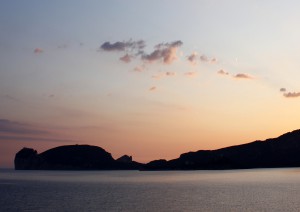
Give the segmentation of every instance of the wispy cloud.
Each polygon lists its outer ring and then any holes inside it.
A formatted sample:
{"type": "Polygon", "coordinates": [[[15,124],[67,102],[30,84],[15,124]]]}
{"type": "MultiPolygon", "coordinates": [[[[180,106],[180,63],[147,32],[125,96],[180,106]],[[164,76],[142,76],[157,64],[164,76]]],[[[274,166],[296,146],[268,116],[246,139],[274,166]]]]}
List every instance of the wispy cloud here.
{"type": "Polygon", "coordinates": [[[133,59],[140,55],[144,54],[144,49],[146,45],[144,41],[142,40],[135,41],[131,40],[127,41],[118,41],[114,43],[106,42],[105,42],[101,45],[99,50],[110,52],[125,52],[126,54],[119,58],[122,61],[126,63],[130,63],[132,60],[133,59]]]}
{"type": "Polygon", "coordinates": [[[158,88],[156,86],[152,86],[154,87],[149,88],[149,91],[154,91],[158,88]]]}
{"type": "Polygon", "coordinates": [[[101,49],[102,49],[106,51],[124,51],[125,49],[128,45],[127,43],[123,42],[116,42],[114,43],[106,42],[101,45],[101,49]]]}
{"type": "Polygon", "coordinates": [[[290,92],[282,94],[285,96],[283,97],[292,98],[300,97],[300,92],[290,92]]]}
{"type": "Polygon", "coordinates": [[[131,40],[127,41],[118,41],[114,43],[106,42],[105,42],[100,46],[100,50],[101,49],[105,51],[134,51],[134,50],[138,52],[142,50],[145,46],[145,42],[142,40],[135,41],[131,40]]]}
{"type": "Polygon", "coordinates": [[[120,57],[120,60],[126,63],[127,63],[131,62],[132,56],[128,54],[123,55],[125,56],[120,57]]]}
{"type": "Polygon", "coordinates": [[[143,66],[136,66],[134,69],[135,72],[140,72],[144,71],[145,67],[143,66]]]}
{"type": "Polygon", "coordinates": [[[57,48],[60,49],[65,49],[69,47],[67,44],[60,44],[62,45],[58,45],[57,48]]]}
{"type": "Polygon", "coordinates": [[[175,76],[176,74],[176,72],[166,72],[165,75],[168,76],[175,76]]]}
{"type": "Polygon", "coordinates": [[[148,105],[150,105],[156,108],[160,111],[168,111],[172,110],[179,111],[187,111],[191,109],[185,105],[169,102],[156,100],[149,100],[148,103],[148,105]]]}
{"type": "Polygon", "coordinates": [[[12,101],[18,101],[18,99],[10,95],[6,94],[4,95],[0,95],[0,98],[5,100],[12,101]]]}
{"type": "Polygon", "coordinates": [[[212,63],[217,63],[218,62],[217,58],[211,58],[210,61],[212,63]]]}
{"type": "MultiPolygon", "coordinates": [[[[232,78],[237,79],[254,79],[254,77],[248,74],[242,73],[237,73],[239,74],[231,75],[232,78]]],[[[217,73],[217,74],[225,76],[229,76],[231,74],[223,69],[220,69],[217,73]]]]}
{"type": "Polygon", "coordinates": [[[198,53],[197,52],[193,52],[192,54],[187,56],[187,60],[192,64],[195,65],[197,63],[197,59],[198,53]]]}
{"type": "Polygon", "coordinates": [[[172,77],[176,76],[176,72],[166,71],[168,72],[160,72],[154,75],[152,75],[152,78],[157,80],[161,79],[165,77],[172,77]]]}
{"type": "Polygon", "coordinates": [[[0,119],[0,133],[4,133],[21,134],[28,134],[35,135],[48,134],[48,132],[43,130],[39,130],[32,126],[28,124],[18,123],[20,122],[15,122],[5,119],[0,119]]]}
{"type": "Polygon", "coordinates": [[[197,74],[197,72],[191,72],[193,71],[189,72],[185,72],[184,75],[188,77],[195,77],[197,74]]]}
{"type": "Polygon", "coordinates": [[[13,121],[6,119],[0,119],[0,140],[19,141],[39,141],[60,142],[78,142],[75,140],[73,140],[61,138],[57,137],[57,133],[53,133],[53,131],[35,125],[13,121]]]}
{"type": "Polygon", "coordinates": [[[300,92],[287,92],[287,89],[285,88],[280,88],[280,90],[279,91],[284,94],[282,95],[287,98],[295,98],[300,97],[300,92]]]}
{"type": "Polygon", "coordinates": [[[286,92],[286,88],[280,88],[280,92],[286,92]]]}
{"type": "Polygon", "coordinates": [[[39,48],[35,48],[34,51],[35,54],[39,54],[43,53],[43,49],[39,48]]]}
{"type": "Polygon", "coordinates": [[[203,53],[200,57],[200,61],[206,63],[216,63],[217,61],[217,59],[215,57],[211,58],[208,57],[204,54],[203,53]]]}
{"type": "Polygon", "coordinates": [[[229,75],[229,73],[225,71],[222,69],[217,72],[217,73],[221,75],[229,75]]]}
{"type": "Polygon", "coordinates": [[[209,58],[205,55],[201,55],[200,58],[201,61],[204,62],[209,62],[209,58]]]}
{"type": "Polygon", "coordinates": [[[178,40],[171,43],[161,43],[155,46],[155,50],[152,53],[148,54],[143,54],[141,59],[147,62],[152,62],[163,61],[164,64],[170,64],[177,59],[177,51],[179,47],[183,44],[182,41],[178,40]]]}
{"type": "Polygon", "coordinates": [[[158,80],[162,78],[163,76],[163,74],[156,74],[151,76],[153,77],[151,78],[158,80]]]}
{"type": "Polygon", "coordinates": [[[253,79],[253,77],[247,74],[243,73],[239,73],[233,76],[233,77],[237,79],[253,79]]]}
{"type": "Polygon", "coordinates": [[[39,137],[21,136],[4,135],[0,135],[0,140],[9,141],[27,141],[50,142],[70,142],[77,143],[80,141],[68,139],[61,139],[53,138],[39,137]]]}

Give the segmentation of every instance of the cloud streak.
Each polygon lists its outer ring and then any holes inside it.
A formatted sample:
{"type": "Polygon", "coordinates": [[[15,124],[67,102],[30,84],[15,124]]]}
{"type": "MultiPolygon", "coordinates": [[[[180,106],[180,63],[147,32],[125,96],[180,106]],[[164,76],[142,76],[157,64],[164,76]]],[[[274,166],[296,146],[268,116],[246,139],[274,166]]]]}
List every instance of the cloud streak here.
{"type": "Polygon", "coordinates": [[[51,142],[68,142],[77,143],[80,142],[76,140],[64,139],[51,138],[39,137],[22,136],[17,136],[5,135],[0,135],[0,140],[18,141],[34,141],[51,142]]]}
{"type": "Polygon", "coordinates": [[[60,44],[62,45],[58,45],[57,48],[60,49],[65,49],[69,47],[67,44],[60,44]]]}
{"type": "Polygon", "coordinates": [[[253,79],[253,77],[247,74],[243,73],[239,73],[233,76],[233,77],[237,79],[253,79]]]}
{"type": "Polygon", "coordinates": [[[289,98],[293,98],[300,97],[300,92],[290,92],[282,94],[285,96],[283,97],[289,98]]]}
{"type": "Polygon", "coordinates": [[[146,67],[140,66],[136,66],[134,69],[135,72],[143,72],[145,68],[146,67]]]}
{"type": "Polygon", "coordinates": [[[286,92],[286,88],[280,88],[280,92],[286,92]]]}
{"type": "Polygon", "coordinates": [[[157,75],[152,75],[152,78],[158,80],[162,78],[164,76],[161,74],[155,74],[157,75]]]}
{"type": "Polygon", "coordinates": [[[149,88],[149,91],[154,91],[158,88],[156,86],[152,86],[154,87],[149,88]]]}
{"type": "Polygon", "coordinates": [[[39,54],[43,53],[43,49],[39,48],[35,48],[34,51],[35,54],[39,54]]]}
{"type": "Polygon", "coordinates": [[[30,125],[26,124],[18,123],[20,122],[15,122],[5,119],[0,119],[0,133],[6,133],[17,134],[35,135],[48,134],[48,132],[47,131],[34,129],[34,127],[30,125]]]}
{"type": "Polygon", "coordinates": [[[31,141],[52,142],[79,142],[75,140],[74,140],[59,138],[55,137],[58,135],[46,130],[41,130],[36,127],[36,126],[24,123],[13,121],[6,119],[0,119],[0,141],[31,141]]]}
{"type": "Polygon", "coordinates": [[[122,41],[124,42],[118,41],[114,43],[106,42],[105,42],[100,46],[100,50],[101,49],[105,51],[137,51],[137,53],[143,49],[144,49],[145,45],[145,42],[142,40],[135,41],[131,40],[127,41],[122,41]]]}
{"type": "MultiPolygon", "coordinates": [[[[235,79],[242,80],[244,79],[249,80],[254,79],[254,77],[248,74],[244,73],[237,73],[239,74],[232,75],[230,76],[235,79]]],[[[229,76],[230,74],[230,73],[222,69],[221,68],[218,72],[217,70],[217,74],[225,76],[229,76]]]]}
{"type": "Polygon", "coordinates": [[[128,45],[127,43],[121,42],[116,42],[111,44],[110,42],[106,42],[102,44],[100,48],[106,51],[124,51],[125,49],[128,45]]]}
{"type": "Polygon", "coordinates": [[[12,101],[20,101],[18,99],[10,95],[6,94],[4,95],[0,95],[0,98],[5,100],[12,101]]]}
{"type": "Polygon", "coordinates": [[[166,72],[165,75],[168,76],[175,76],[176,74],[176,72],[166,72]]]}
{"type": "Polygon", "coordinates": [[[140,55],[144,54],[144,50],[143,50],[145,47],[146,46],[145,41],[141,40],[136,41],[130,40],[128,41],[118,41],[114,43],[106,42],[105,42],[100,46],[99,50],[105,51],[108,52],[125,52],[126,54],[119,58],[119,59],[125,63],[130,63],[132,60],[133,59],[140,55]]]}
{"type": "Polygon", "coordinates": [[[195,77],[197,74],[197,72],[191,72],[193,71],[189,72],[185,72],[184,75],[188,77],[195,77]]]}

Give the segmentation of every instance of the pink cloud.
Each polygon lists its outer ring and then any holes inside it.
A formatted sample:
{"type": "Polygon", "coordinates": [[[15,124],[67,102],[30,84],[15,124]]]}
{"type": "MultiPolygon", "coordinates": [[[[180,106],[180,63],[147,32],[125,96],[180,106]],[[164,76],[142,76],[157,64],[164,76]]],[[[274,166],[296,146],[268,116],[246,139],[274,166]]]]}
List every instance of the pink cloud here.
{"type": "Polygon", "coordinates": [[[61,49],[65,49],[69,47],[68,46],[67,44],[61,44],[63,45],[59,45],[57,48],[61,49]]]}
{"type": "Polygon", "coordinates": [[[149,88],[149,91],[154,91],[158,88],[156,86],[152,86],[154,87],[149,88]]]}
{"type": "Polygon", "coordinates": [[[152,78],[158,80],[164,77],[165,76],[167,75],[164,73],[159,73],[154,75],[153,74],[152,78]]]}
{"type": "Polygon", "coordinates": [[[158,79],[156,80],[161,79],[161,76],[159,75],[153,75],[152,78],[154,79],[158,79]]]}
{"type": "Polygon", "coordinates": [[[192,64],[195,65],[197,60],[197,52],[193,52],[191,55],[187,56],[187,60],[192,64]]]}
{"type": "Polygon", "coordinates": [[[232,77],[239,79],[252,79],[254,78],[250,76],[250,75],[242,73],[239,73],[235,75],[232,77]]]}
{"type": "Polygon", "coordinates": [[[101,49],[105,51],[123,51],[127,50],[136,51],[142,51],[142,50],[145,46],[145,42],[142,40],[135,41],[131,40],[127,41],[119,41],[114,43],[106,42],[101,45],[100,48],[101,49]]]}
{"type": "Polygon", "coordinates": [[[126,63],[127,63],[131,62],[132,56],[128,55],[130,54],[125,54],[124,56],[120,57],[120,60],[126,63]]]}
{"type": "Polygon", "coordinates": [[[155,46],[156,50],[149,54],[144,54],[142,55],[142,59],[148,62],[154,62],[162,60],[164,64],[170,64],[177,59],[177,52],[178,48],[182,45],[182,42],[180,41],[175,41],[171,43],[162,43],[155,46]]]}
{"type": "Polygon", "coordinates": [[[209,60],[207,56],[205,55],[201,55],[200,58],[201,61],[204,62],[209,62],[209,60]]]}
{"type": "Polygon", "coordinates": [[[300,92],[290,92],[282,94],[285,96],[283,97],[292,98],[300,97],[300,92]]]}
{"type": "Polygon", "coordinates": [[[183,74],[186,76],[189,77],[195,77],[197,74],[197,72],[187,72],[183,74]]]}
{"type": "Polygon", "coordinates": [[[35,54],[38,54],[43,53],[43,49],[39,48],[35,48],[34,51],[35,54]]]}
{"type": "Polygon", "coordinates": [[[142,66],[136,66],[134,69],[135,72],[142,72],[145,68],[142,66]]]}
{"type": "Polygon", "coordinates": [[[209,61],[212,63],[217,63],[217,59],[215,58],[213,58],[209,61]]]}
{"type": "Polygon", "coordinates": [[[166,76],[175,76],[176,74],[176,72],[166,72],[166,74],[165,72],[166,76]]]}
{"type": "Polygon", "coordinates": [[[280,92],[286,92],[286,88],[280,88],[280,92]]]}
{"type": "Polygon", "coordinates": [[[200,56],[200,61],[206,63],[206,62],[211,63],[217,63],[217,59],[215,57],[211,58],[208,57],[204,54],[200,56]]]}
{"type": "Polygon", "coordinates": [[[222,69],[217,72],[217,73],[221,75],[229,75],[229,73],[225,71],[222,69]]]}
{"type": "Polygon", "coordinates": [[[177,47],[173,47],[171,48],[170,48],[165,51],[164,50],[163,56],[163,60],[165,64],[171,64],[173,61],[177,60],[177,47]]]}

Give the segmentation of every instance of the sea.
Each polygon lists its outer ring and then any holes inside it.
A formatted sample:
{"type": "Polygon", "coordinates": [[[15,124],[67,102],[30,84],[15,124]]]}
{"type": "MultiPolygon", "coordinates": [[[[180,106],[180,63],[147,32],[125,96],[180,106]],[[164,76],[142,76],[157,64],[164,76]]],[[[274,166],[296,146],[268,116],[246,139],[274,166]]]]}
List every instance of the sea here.
{"type": "Polygon", "coordinates": [[[279,169],[263,169],[196,171],[30,171],[0,170],[0,211],[56,211],[134,211],[213,211],[300,211],[300,168],[281,168],[279,169]]]}

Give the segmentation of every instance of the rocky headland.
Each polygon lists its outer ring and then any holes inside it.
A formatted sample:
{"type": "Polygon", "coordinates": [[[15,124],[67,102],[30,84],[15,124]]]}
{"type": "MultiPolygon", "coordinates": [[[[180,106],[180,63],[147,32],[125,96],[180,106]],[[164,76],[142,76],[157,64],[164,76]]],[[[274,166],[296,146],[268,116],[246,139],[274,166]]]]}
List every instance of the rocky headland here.
{"type": "Polygon", "coordinates": [[[152,161],[146,164],[144,164],[133,161],[131,156],[125,155],[115,160],[110,154],[100,147],[87,145],[70,145],[57,147],[38,154],[36,150],[29,148],[24,148],[17,153],[15,157],[15,169],[18,170],[209,170],[263,168],[290,167],[300,167],[300,129],[284,134],[276,138],[268,139],[264,141],[255,141],[250,143],[223,148],[215,150],[201,150],[194,152],[182,153],[180,157],[172,160],[167,160],[161,159],[152,161]]]}

